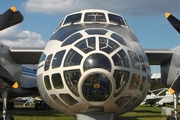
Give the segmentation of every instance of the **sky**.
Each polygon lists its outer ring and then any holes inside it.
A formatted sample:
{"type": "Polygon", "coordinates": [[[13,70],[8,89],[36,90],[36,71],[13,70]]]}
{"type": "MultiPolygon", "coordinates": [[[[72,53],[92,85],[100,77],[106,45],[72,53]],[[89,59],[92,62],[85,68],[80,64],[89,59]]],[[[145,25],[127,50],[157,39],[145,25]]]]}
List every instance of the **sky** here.
{"type": "MultiPolygon", "coordinates": [[[[173,28],[164,16],[165,12],[170,12],[175,16],[180,19],[180,0],[0,0],[0,13],[4,12],[12,6],[14,6],[23,14],[24,18],[23,22],[10,28],[4,30],[0,32],[0,42],[1,42],[11,47],[44,47],[54,31],[60,22],[64,17],[66,15],[73,12],[76,12],[83,9],[89,9],[93,8],[102,9],[122,15],[126,20],[138,39],[141,44],[143,48],[151,48],[158,49],[156,48],[165,49],[170,49],[179,45],[180,41],[180,36],[178,32],[173,28]]],[[[159,66],[151,66],[152,73],[160,72],[159,66]]]]}

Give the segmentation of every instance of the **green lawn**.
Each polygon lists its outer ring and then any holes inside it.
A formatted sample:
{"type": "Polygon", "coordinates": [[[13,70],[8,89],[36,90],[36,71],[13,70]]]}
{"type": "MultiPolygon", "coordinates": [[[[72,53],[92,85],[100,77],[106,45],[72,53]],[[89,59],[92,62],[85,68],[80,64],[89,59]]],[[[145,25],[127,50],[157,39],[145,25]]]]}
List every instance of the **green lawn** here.
{"type": "Polygon", "coordinates": [[[118,118],[115,118],[115,120],[166,120],[167,116],[166,115],[162,115],[161,112],[162,112],[162,108],[160,107],[152,107],[148,105],[142,105],[144,106],[139,106],[132,111],[127,113],[123,115],[118,118]]]}
{"type": "MultiPolygon", "coordinates": [[[[44,111],[36,111],[32,109],[30,110],[17,110],[17,112],[15,108],[15,110],[10,110],[8,111],[8,115],[9,115],[13,114],[15,119],[16,120],[76,120],[76,118],[68,116],[64,114],[62,114],[54,110],[44,111]]],[[[119,117],[114,118],[114,120],[166,120],[167,115],[161,115],[161,107],[151,107],[148,105],[147,105],[138,106],[138,107],[132,111],[125,114],[119,117]]]]}

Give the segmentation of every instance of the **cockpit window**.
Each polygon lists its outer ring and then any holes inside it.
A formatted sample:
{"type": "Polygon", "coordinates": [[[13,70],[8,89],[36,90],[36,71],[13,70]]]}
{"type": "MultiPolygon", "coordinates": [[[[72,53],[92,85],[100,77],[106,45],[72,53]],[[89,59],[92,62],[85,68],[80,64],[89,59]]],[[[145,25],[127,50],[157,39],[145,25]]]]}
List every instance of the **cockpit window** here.
{"type": "Polygon", "coordinates": [[[55,68],[60,67],[62,61],[63,55],[64,57],[65,50],[61,51],[60,51],[56,53],[53,59],[52,66],[52,68],[55,68]]]}
{"type": "Polygon", "coordinates": [[[72,35],[63,42],[61,46],[64,46],[72,44],[74,42],[82,37],[83,36],[79,33],[72,35]]]}
{"type": "Polygon", "coordinates": [[[129,78],[130,72],[127,71],[115,70],[114,75],[113,74],[115,81],[116,85],[114,97],[117,97],[124,89],[128,82],[129,78]]]}
{"type": "Polygon", "coordinates": [[[44,83],[47,90],[51,90],[52,89],[49,76],[47,75],[45,76],[44,77],[44,83]]]}
{"type": "Polygon", "coordinates": [[[81,18],[81,13],[77,13],[79,14],[75,14],[67,16],[65,20],[64,25],[67,24],[71,23],[71,24],[75,23],[80,22],[81,18]]]}
{"type": "Polygon", "coordinates": [[[64,67],[71,66],[81,65],[80,64],[82,59],[82,55],[81,55],[77,52],[75,50],[71,49],[68,53],[66,59],[65,60],[64,67]]]}
{"type": "Polygon", "coordinates": [[[142,68],[142,71],[146,72],[146,68],[144,60],[142,56],[140,54],[139,56],[142,68]]]}
{"type": "MultiPolygon", "coordinates": [[[[144,63],[150,63],[149,62],[149,61],[146,55],[144,55],[144,63]]],[[[150,70],[150,67],[146,64],[145,64],[146,68],[150,70]]]]}
{"type": "Polygon", "coordinates": [[[43,52],[40,58],[39,63],[45,60],[46,56],[45,52],[44,54],[43,52]]]}
{"type": "Polygon", "coordinates": [[[101,50],[109,54],[119,47],[120,46],[111,40],[103,37],[99,37],[99,46],[100,50],[101,50]]]}
{"type": "Polygon", "coordinates": [[[122,17],[112,14],[108,14],[109,20],[111,23],[116,23],[114,24],[122,25],[126,26],[126,25],[122,17]]]}
{"type": "Polygon", "coordinates": [[[84,81],[82,87],[82,92],[84,96],[87,101],[95,102],[99,101],[98,102],[107,100],[110,95],[112,91],[112,85],[109,79],[106,75],[95,73],[97,74],[93,74],[87,77],[84,81]]]}
{"type": "Polygon", "coordinates": [[[114,33],[111,35],[111,37],[121,44],[124,45],[126,45],[127,47],[127,45],[124,39],[120,36],[114,33]]]}
{"type": "Polygon", "coordinates": [[[65,81],[67,85],[71,91],[73,93],[77,96],[79,96],[78,89],[78,83],[81,76],[81,73],[79,69],[74,69],[76,70],[72,70],[64,71],[64,75],[65,81]]]}
{"type": "Polygon", "coordinates": [[[130,57],[133,68],[140,70],[140,63],[138,58],[135,52],[129,51],[128,52],[128,53],[130,57]]]}
{"type": "Polygon", "coordinates": [[[131,83],[130,81],[129,89],[130,89],[134,90],[138,88],[140,83],[140,76],[141,75],[137,74],[134,73],[131,78],[131,83]]]}
{"type": "Polygon", "coordinates": [[[129,68],[130,67],[129,62],[129,61],[128,57],[123,49],[121,49],[121,50],[117,52],[113,57],[112,55],[113,62],[114,60],[114,65],[117,66],[123,66],[129,68]]]}
{"type": "Polygon", "coordinates": [[[47,71],[49,68],[52,58],[52,55],[54,54],[49,54],[51,55],[47,55],[49,56],[47,57],[45,62],[44,71],[47,71]]]}
{"type": "Polygon", "coordinates": [[[146,77],[144,76],[142,76],[142,77],[139,89],[142,91],[144,90],[146,81],[146,77]]]}
{"type": "Polygon", "coordinates": [[[112,68],[110,60],[104,55],[103,54],[95,53],[97,54],[92,54],[86,58],[86,59],[83,66],[84,71],[94,68],[102,68],[108,71],[111,71],[111,66],[112,68]]]}
{"type": "Polygon", "coordinates": [[[89,37],[91,38],[87,38],[83,40],[82,40],[76,44],[74,45],[85,53],[87,53],[95,50],[95,45],[96,47],[95,41],[95,37],[89,37]]]}
{"type": "Polygon", "coordinates": [[[52,83],[55,89],[63,89],[64,87],[61,76],[59,73],[55,73],[54,75],[53,73],[51,77],[52,83]]]}
{"type": "Polygon", "coordinates": [[[91,13],[86,13],[84,18],[84,22],[106,22],[106,19],[104,13],[100,13],[96,12],[92,13],[94,12],[89,12],[91,13]]]}
{"type": "Polygon", "coordinates": [[[61,28],[62,22],[63,24],[64,19],[63,19],[55,30],[56,31],[60,26],[61,28]]]}
{"type": "Polygon", "coordinates": [[[103,30],[95,29],[91,29],[89,30],[89,29],[85,31],[90,35],[98,34],[99,35],[105,35],[107,32],[107,30],[103,30]]]}

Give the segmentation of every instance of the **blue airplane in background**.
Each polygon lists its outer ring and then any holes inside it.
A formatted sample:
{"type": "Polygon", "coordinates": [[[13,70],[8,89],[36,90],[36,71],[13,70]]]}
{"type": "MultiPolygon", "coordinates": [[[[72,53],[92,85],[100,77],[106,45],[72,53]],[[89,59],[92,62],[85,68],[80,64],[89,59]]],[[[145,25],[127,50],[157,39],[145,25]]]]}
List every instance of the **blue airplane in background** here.
{"type": "MultiPolygon", "coordinates": [[[[36,67],[38,66],[34,65],[22,65],[21,70],[22,68],[21,78],[21,82],[22,84],[16,89],[9,89],[8,87],[7,92],[7,98],[9,98],[5,101],[7,101],[7,109],[11,110],[12,109],[14,108],[14,102],[11,102],[15,99],[13,98],[20,97],[27,97],[36,96],[40,96],[37,88],[36,71],[37,73],[36,67]]],[[[3,89],[1,89],[0,92],[3,93],[3,89]]],[[[2,105],[0,102],[0,107],[2,107],[2,105]]]]}

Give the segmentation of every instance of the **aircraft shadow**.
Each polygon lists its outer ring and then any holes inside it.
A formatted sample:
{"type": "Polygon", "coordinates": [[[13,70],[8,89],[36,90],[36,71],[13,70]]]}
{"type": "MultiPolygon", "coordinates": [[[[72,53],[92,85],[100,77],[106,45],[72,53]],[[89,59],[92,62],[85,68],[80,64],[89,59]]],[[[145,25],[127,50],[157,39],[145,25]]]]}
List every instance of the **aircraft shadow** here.
{"type": "MultiPolygon", "coordinates": [[[[7,113],[8,115],[21,116],[35,116],[39,117],[44,116],[51,116],[56,118],[57,116],[57,118],[66,117],[71,117],[67,115],[66,115],[55,110],[36,110],[32,107],[28,108],[29,107],[19,107],[21,108],[16,108],[13,110],[8,110],[7,113]]],[[[130,112],[129,113],[128,111],[129,115],[117,116],[115,116],[113,120],[139,120],[145,118],[150,118],[154,119],[152,118],[157,117],[159,118],[160,117],[164,118],[166,116],[161,115],[161,112],[160,111],[148,110],[134,110],[130,112]]]]}

